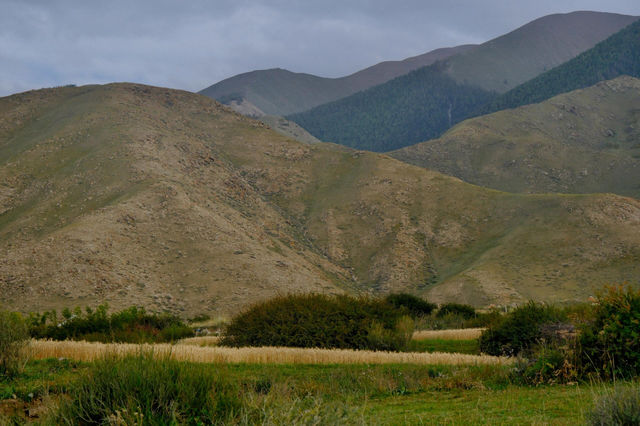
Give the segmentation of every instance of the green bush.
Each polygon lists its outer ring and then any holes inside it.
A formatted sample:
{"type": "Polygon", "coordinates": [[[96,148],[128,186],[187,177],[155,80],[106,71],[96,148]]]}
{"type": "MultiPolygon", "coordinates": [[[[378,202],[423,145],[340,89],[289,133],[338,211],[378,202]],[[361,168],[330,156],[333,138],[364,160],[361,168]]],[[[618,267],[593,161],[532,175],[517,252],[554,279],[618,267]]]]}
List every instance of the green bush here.
{"type": "Polygon", "coordinates": [[[587,422],[591,425],[636,425],[640,424],[640,386],[637,383],[629,385],[618,385],[610,392],[604,394],[597,399],[594,408],[587,414],[587,422]]]}
{"type": "Polygon", "coordinates": [[[222,345],[233,346],[278,346],[301,347],[367,349],[382,350],[403,350],[408,326],[407,318],[403,319],[404,310],[398,309],[385,301],[378,299],[356,298],[348,296],[330,296],[315,294],[282,296],[254,305],[232,319],[223,333],[222,345]]]}
{"type": "Polygon", "coordinates": [[[466,304],[450,303],[445,304],[441,305],[436,315],[439,317],[442,317],[448,315],[456,315],[461,317],[465,319],[470,319],[476,316],[476,312],[474,307],[466,304]]]}
{"type": "Polygon", "coordinates": [[[530,385],[575,383],[579,378],[579,372],[576,365],[575,356],[575,352],[572,347],[564,346],[559,345],[557,341],[550,344],[543,343],[535,346],[531,352],[529,360],[521,360],[517,365],[514,377],[517,381],[530,385]]]}
{"type": "Polygon", "coordinates": [[[27,325],[20,314],[15,312],[0,311],[0,376],[12,376],[19,372],[25,362],[26,356],[25,352],[29,337],[27,325]]]}
{"type": "Polygon", "coordinates": [[[522,353],[526,354],[545,337],[543,326],[547,324],[561,323],[566,320],[566,316],[557,308],[548,305],[530,302],[525,305],[517,308],[502,317],[483,332],[479,340],[481,351],[491,355],[501,355],[514,356],[522,353]]]}
{"type": "Polygon", "coordinates": [[[605,377],[630,377],[640,375],[640,290],[635,290],[630,287],[621,287],[609,287],[604,294],[599,296],[594,311],[593,320],[584,325],[580,337],[583,365],[586,371],[593,371],[605,377]]]}
{"type": "Polygon", "coordinates": [[[428,315],[438,306],[418,297],[407,293],[396,293],[394,294],[390,294],[385,297],[386,301],[397,308],[405,308],[411,316],[418,317],[428,315]]]}
{"type": "Polygon", "coordinates": [[[139,356],[120,359],[103,359],[92,364],[88,372],[70,392],[70,398],[63,400],[53,422],[57,424],[146,424],[225,424],[238,417],[243,409],[240,387],[212,369],[205,369],[196,364],[179,362],[167,359],[154,359],[152,354],[143,354],[139,356]]]}
{"type": "Polygon", "coordinates": [[[194,335],[193,330],[183,323],[181,319],[173,315],[165,314],[147,313],[144,308],[132,307],[109,315],[107,305],[100,305],[95,311],[88,307],[84,312],[78,307],[73,311],[66,309],[62,311],[62,319],[59,319],[56,311],[45,312],[44,314],[31,314],[29,321],[29,330],[32,337],[58,340],[82,340],[108,342],[151,343],[170,342],[194,335]]]}

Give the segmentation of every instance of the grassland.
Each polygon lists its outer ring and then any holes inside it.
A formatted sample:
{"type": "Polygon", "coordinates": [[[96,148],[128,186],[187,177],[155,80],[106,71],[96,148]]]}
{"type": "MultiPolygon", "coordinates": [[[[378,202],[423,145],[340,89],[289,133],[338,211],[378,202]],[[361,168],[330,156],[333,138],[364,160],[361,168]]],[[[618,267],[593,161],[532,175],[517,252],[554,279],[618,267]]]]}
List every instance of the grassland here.
{"type": "MultiPolygon", "coordinates": [[[[189,367],[206,374],[210,371],[236,384],[240,397],[248,399],[251,409],[259,411],[259,417],[268,422],[277,418],[290,424],[308,424],[309,417],[320,423],[328,421],[337,424],[577,424],[583,422],[595,396],[607,390],[609,386],[597,385],[528,387],[515,385],[510,382],[508,368],[499,366],[463,366],[377,365],[356,364],[352,365],[230,364],[193,364],[189,367]]],[[[50,359],[29,362],[21,375],[11,382],[0,380],[0,420],[14,414],[25,420],[24,411],[33,413],[32,421],[45,420],[47,413],[76,388],[83,376],[92,370],[93,363],[50,359]]],[[[241,418],[236,423],[244,424],[241,418]]]]}

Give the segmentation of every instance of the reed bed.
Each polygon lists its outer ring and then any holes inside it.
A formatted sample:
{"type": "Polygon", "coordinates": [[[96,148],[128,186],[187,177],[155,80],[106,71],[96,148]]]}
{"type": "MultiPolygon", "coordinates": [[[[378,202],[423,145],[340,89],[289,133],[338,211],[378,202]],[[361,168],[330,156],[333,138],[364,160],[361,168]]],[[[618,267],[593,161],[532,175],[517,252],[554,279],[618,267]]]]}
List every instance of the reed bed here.
{"type": "Polygon", "coordinates": [[[486,328],[468,328],[466,329],[435,330],[423,330],[414,332],[412,338],[415,340],[439,339],[446,340],[471,340],[479,338],[481,334],[486,328]]]}
{"type": "Polygon", "coordinates": [[[193,337],[182,339],[177,344],[191,345],[200,346],[214,346],[220,343],[221,337],[219,336],[196,336],[198,337],[193,337]]]}
{"type": "Polygon", "coordinates": [[[134,355],[147,350],[157,356],[183,361],[210,363],[247,363],[270,364],[409,364],[432,365],[507,365],[512,363],[512,359],[483,355],[474,355],[447,353],[433,353],[365,351],[334,349],[319,349],[268,347],[246,347],[240,348],[218,347],[204,347],[180,344],[175,345],[165,344],[156,344],[150,345],[102,343],[77,341],[59,341],[35,340],[30,343],[33,357],[37,359],[56,358],[66,358],[82,361],[93,361],[106,355],[115,356],[134,355]]]}

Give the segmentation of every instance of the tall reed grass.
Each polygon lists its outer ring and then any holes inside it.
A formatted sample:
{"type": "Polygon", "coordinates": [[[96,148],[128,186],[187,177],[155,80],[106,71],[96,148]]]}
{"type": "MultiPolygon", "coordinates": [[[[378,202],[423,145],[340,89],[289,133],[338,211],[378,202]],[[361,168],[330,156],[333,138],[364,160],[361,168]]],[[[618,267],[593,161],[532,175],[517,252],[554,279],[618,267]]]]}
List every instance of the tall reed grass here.
{"type": "Polygon", "coordinates": [[[295,348],[271,347],[246,347],[240,348],[218,347],[200,347],[192,345],[148,344],[127,344],[68,341],[53,341],[35,340],[30,343],[34,359],[59,358],[66,358],[82,361],[93,361],[107,354],[114,356],[124,356],[137,354],[143,351],[152,351],[155,356],[167,357],[173,360],[208,363],[248,363],[271,364],[409,364],[432,365],[509,365],[514,362],[507,358],[482,355],[443,353],[386,352],[380,351],[295,348]]]}

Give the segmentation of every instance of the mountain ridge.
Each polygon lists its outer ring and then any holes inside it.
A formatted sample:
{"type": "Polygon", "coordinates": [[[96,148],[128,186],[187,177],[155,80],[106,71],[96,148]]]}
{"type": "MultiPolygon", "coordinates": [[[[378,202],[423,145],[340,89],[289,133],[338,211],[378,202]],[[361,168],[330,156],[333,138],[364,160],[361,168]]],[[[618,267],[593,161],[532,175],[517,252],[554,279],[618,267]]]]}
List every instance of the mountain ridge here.
{"type": "Polygon", "coordinates": [[[376,64],[343,77],[327,78],[305,73],[299,73],[279,68],[252,71],[231,77],[198,92],[226,104],[234,101],[238,103],[247,102],[255,106],[252,116],[269,115],[285,115],[309,109],[315,106],[341,98],[384,82],[418,68],[471,48],[474,45],[463,45],[454,47],[436,49],[426,53],[397,61],[386,61],[376,64]]]}
{"type": "Polygon", "coordinates": [[[529,79],[536,73],[573,58],[576,53],[587,50],[615,30],[620,30],[638,17],[596,12],[574,12],[567,14],[549,15],[471,49],[364,91],[287,117],[319,139],[339,143],[356,148],[382,152],[396,149],[438,137],[457,122],[474,115],[503,91],[529,79]],[[556,41],[569,29],[576,32],[581,36],[570,38],[571,43],[556,41]],[[595,25],[594,21],[601,22],[600,26],[595,25]],[[503,86],[496,82],[507,82],[503,86]]]}

